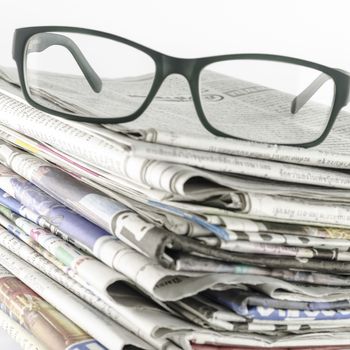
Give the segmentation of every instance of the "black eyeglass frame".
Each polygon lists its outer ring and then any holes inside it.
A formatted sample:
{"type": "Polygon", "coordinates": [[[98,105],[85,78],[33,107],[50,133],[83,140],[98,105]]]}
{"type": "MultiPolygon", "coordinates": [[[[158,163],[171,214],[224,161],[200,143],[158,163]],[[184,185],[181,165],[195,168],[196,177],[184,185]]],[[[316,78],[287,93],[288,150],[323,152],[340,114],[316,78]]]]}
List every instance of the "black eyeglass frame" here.
{"type": "Polygon", "coordinates": [[[61,26],[41,26],[37,27],[17,28],[14,34],[12,55],[16,63],[23,94],[28,103],[39,110],[71,120],[94,123],[123,123],[133,121],[143,113],[152,101],[163,82],[170,74],[179,74],[185,77],[188,82],[197,114],[202,124],[208,131],[217,136],[249,141],[253,140],[236,137],[225,133],[213,127],[207,119],[201,104],[199,81],[201,71],[209,64],[230,60],[238,60],[250,59],[288,63],[316,69],[328,75],[334,82],[335,90],[332,108],[328,122],[322,134],[314,141],[298,144],[282,144],[291,146],[310,147],[318,145],[326,139],[341,109],[350,102],[350,74],[342,70],[325,66],[317,63],[301,59],[285,56],[267,54],[253,53],[231,54],[198,58],[179,58],[164,54],[119,36],[96,30],[82,28],[61,26]],[[27,89],[25,78],[25,58],[27,42],[33,35],[47,32],[61,32],[85,34],[96,36],[116,41],[130,46],[143,52],[152,58],[156,66],[154,81],[148,94],[141,106],[133,113],[128,116],[115,118],[93,118],[68,114],[50,109],[35,102],[31,97],[27,89]]]}

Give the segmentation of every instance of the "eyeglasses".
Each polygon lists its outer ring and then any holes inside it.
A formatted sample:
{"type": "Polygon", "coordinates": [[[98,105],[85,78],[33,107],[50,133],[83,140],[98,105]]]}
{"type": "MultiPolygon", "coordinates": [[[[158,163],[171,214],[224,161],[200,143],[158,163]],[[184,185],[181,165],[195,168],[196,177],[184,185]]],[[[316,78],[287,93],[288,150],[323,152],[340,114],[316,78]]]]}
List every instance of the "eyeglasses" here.
{"type": "Polygon", "coordinates": [[[165,79],[172,74],[180,74],[187,79],[198,116],[204,127],[214,135],[261,142],[311,147],[321,143],[328,135],[340,110],[349,103],[350,76],[347,72],[296,58],[263,54],[236,54],[192,59],[171,57],[126,39],[107,33],[87,29],[56,27],[36,27],[16,29],[14,37],[13,56],[17,64],[21,84],[25,98],[33,106],[48,113],[72,120],[96,123],[121,123],[133,121],[143,113],[151,102],[165,79]]]}

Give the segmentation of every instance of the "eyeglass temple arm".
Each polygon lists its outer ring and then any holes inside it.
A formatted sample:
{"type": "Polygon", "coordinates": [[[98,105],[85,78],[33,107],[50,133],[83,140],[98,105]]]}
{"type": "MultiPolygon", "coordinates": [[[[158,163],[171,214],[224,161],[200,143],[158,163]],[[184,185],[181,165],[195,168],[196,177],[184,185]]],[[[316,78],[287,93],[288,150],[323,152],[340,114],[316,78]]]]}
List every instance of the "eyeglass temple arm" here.
{"type": "Polygon", "coordinates": [[[349,77],[349,86],[347,99],[346,104],[349,104],[350,102],[350,72],[340,69],[336,69],[339,71],[345,74],[349,77]]]}
{"type": "Polygon", "coordinates": [[[30,45],[28,48],[28,53],[35,52],[41,52],[52,46],[56,45],[60,45],[66,48],[71,53],[91,87],[96,93],[100,92],[102,88],[102,82],[100,78],[91,66],[79,48],[72,39],[60,34],[48,33],[40,33],[35,35],[33,39],[30,41],[30,45]]]}
{"type": "Polygon", "coordinates": [[[327,74],[323,73],[322,73],[307,87],[298,95],[292,100],[291,108],[291,112],[292,114],[296,114],[312,97],[322,86],[325,82],[329,80],[330,78],[327,74]]]}
{"type": "MultiPolygon", "coordinates": [[[[291,106],[291,112],[292,114],[296,114],[311,98],[322,86],[325,82],[331,79],[327,74],[323,73],[322,73],[306,88],[297,96],[293,99],[291,106]]],[[[341,69],[336,69],[339,71],[343,73],[344,73],[350,77],[350,73],[346,71],[341,69]]],[[[347,103],[349,103],[350,101],[350,94],[349,94],[347,103]]]]}

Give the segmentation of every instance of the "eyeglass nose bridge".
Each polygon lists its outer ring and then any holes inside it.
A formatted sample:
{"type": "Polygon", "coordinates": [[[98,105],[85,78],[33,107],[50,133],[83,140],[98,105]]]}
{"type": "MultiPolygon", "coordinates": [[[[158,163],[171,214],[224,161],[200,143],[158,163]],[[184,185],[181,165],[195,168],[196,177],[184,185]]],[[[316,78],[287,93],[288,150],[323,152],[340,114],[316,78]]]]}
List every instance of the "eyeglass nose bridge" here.
{"type": "Polygon", "coordinates": [[[192,78],[195,66],[196,60],[194,59],[180,58],[164,55],[162,57],[162,72],[164,80],[167,76],[168,76],[172,74],[179,74],[183,76],[190,82],[192,78]]]}

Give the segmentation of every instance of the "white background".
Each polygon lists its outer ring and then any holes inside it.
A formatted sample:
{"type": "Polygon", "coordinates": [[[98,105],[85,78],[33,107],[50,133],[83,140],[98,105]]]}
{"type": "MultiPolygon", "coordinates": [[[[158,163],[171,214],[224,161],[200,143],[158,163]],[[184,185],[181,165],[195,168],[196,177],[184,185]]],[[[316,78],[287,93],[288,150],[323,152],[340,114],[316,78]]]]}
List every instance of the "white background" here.
{"type": "Polygon", "coordinates": [[[13,31],[16,27],[42,25],[67,25],[87,27],[114,33],[128,38],[169,54],[186,57],[243,52],[261,52],[290,55],[321,62],[325,64],[339,66],[350,71],[350,2],[346,0],[178,0],[174,1],[160,0],[92,0],[62,0],[58,1],[36,0],[1,0],[0,42],[1,52],[1,63],[11,62],[11,43],[13,31]]]}
{"type": "MultiPolygon", "coordinates": [[[[174,56],[189,57],[245,52],[255,52],[279,54],[299,57],[350,71],[350,0],[177,0],[173,1],[161,0],[62,0],[58,1],[38,0],[1,0],[0,35],[0,65],[13,65],[11,58],[11,44],[13,30],[17,27],[45,25],[63,25],[84,27],[106,31],[125,37],[174,56]]],[[[0,333],[0,350],[13,350],[17,348],[0,333]]]]}

